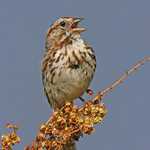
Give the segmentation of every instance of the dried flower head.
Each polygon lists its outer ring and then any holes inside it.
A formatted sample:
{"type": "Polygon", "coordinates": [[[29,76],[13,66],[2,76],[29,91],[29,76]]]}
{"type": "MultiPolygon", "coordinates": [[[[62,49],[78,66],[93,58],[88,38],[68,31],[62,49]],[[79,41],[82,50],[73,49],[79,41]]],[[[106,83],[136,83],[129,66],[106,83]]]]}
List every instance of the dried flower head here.
{"type": "Polygon", "coordinates": [[[8,123],[7,125],[6,123],[6,128],[11,129],[11,131],[9,133],[5,134],[4,133],[1,137],[1,146],[2,150],[11,150],[13,146],[14,145],[20,143],[20,139],[21,140],[19,136],[17,134],[18,127],[15,125],[8,123]]]}
{"type": "Polygon", "coordinates": [[[34,143],[34,148],[43,149],[45,148],[50,150],[54,149],[58,150],[61,150],[63,146],[69,142],[73,142],[75,140],[79,140],[79,138],[85,134],[90,134],[93,132],[94,128],[93,126],[98,123],[101,123],[105,116],[107,112],[107,110],[104,104],[100,102],[96,102],[96,99],[92,100],[85,102],[84,106],[78,107],[70,103],[66,103],[64,107],[61,109],[54,112],[47,122],[41,125],[40,130],[38,134],[34,143]]]}

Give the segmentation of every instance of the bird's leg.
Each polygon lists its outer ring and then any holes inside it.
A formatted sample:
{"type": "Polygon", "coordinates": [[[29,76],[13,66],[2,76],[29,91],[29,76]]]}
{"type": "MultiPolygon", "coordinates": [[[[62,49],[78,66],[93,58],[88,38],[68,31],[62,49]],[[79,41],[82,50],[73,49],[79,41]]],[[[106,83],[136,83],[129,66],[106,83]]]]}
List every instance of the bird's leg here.
{"type": "MultiPolygon", "coordinates": [[[[94,93],[92,89],[87,89],[86,91],[89,96],[92,96],[94,93]]],[[[84,98],[80,96],[79,99],[83,102],[85,102],[85,99],[84,98]]]]}
{"type": "Polygon", "coordinates": [[[85,99],[80,96],[79,99],[83,102],[85,102],[85,99]]]}

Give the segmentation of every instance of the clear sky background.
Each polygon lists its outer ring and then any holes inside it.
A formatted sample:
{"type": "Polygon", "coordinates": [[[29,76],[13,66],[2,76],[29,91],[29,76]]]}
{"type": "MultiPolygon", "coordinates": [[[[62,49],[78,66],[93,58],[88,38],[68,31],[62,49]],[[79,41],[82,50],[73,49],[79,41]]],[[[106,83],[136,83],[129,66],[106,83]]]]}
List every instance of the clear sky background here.
{"type": "MultiPolygon", "coordinates": [[[[150,0],[45,0],[41,1],[35,0],[0,0],[0,134],[6,131],[3,127],[7,122],[12,121],[20,126],[19,134],[23,139],[22,143],[14,148],[16,150],[22,150],[24,145],[29,144],[35,136],[40,124],[48,118],[51,111],[42,90],[40,64],[43,52],[44,45],[45,33],[52,22],[60,16],[84,16],[85,18],[82,24],[87,28],[87,32],[82,35],[93,47],[96,53],[97,59],[97,70],[91,87],[95,92],[105,87],[120,76],[122,73],[138,60],[150,54],[150,0]]],[[[79,141],[77,145],[79,150],[144,150],[150,149],[150,63],[146,63],[138,73],[132,76],[114,91],[105,98],[104,101],[108,109],[108,113],[102,124],[96,126],[96,132],[90,136],[86,136],[79,141]]]]}

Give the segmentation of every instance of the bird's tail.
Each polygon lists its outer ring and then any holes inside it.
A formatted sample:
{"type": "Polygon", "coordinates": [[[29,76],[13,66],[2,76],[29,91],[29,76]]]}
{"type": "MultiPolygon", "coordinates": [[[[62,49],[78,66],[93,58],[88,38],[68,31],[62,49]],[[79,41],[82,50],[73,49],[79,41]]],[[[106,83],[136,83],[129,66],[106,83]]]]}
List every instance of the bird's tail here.
{"type": "Polygon", "coordinates": [[[74,141],[70,142],[68,142],[68,143],[64,145],[62,150],[76,150],[76,146],[74,141]]]}

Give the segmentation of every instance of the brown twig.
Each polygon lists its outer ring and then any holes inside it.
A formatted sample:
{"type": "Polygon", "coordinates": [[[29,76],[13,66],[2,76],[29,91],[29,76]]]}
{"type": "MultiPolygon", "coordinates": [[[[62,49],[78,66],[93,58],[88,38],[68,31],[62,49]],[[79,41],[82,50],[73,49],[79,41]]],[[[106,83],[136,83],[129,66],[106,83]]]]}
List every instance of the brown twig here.
{"type": "Polygon", "coordinates": [[[106,88],[98,92],[95,98],[97,99],[101,99],[105,97],[103,96],[105,96],[110,92],[113,90],[119,85],[125,81],[128,77],[130,75],[134,73],[143,65],[147,62],[150,61],[150,56],[147,56],[145,57],[141,60],[139,61],[135,64],[128,70],[119,78],[106,88]]]}

